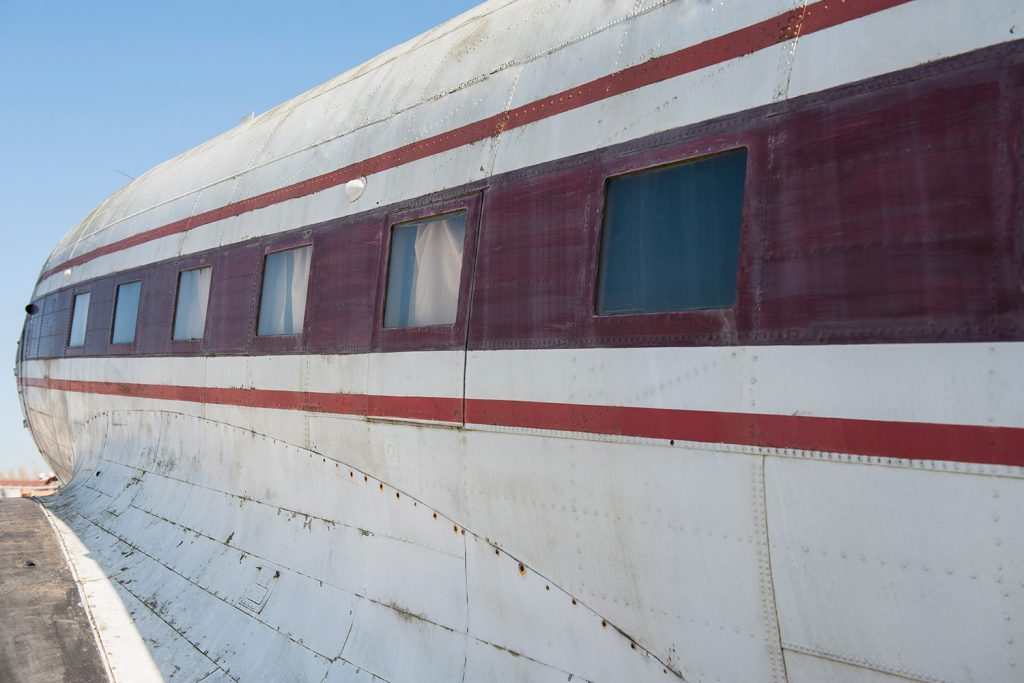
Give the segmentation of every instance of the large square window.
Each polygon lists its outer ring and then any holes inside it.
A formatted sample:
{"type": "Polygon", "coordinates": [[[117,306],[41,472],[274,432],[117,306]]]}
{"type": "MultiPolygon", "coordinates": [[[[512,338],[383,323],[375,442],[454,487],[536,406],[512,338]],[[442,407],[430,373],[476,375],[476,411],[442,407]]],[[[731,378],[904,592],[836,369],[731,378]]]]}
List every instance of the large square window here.
{"type": "Polygon", "coordinates": [[[172,336],[173,340],[190,340],[203,339],[207,314],[212,271],[212,267],[203,267],[180,272],[178,280],[178,285],[172,336]]]}
{"type": "Polygon", "coordinates": [[[747,155],[745,148],[713,156],[614,178],[608,180],[597,290],[596,310],[599,315],[619,315],[729,308],[736,303],[739,250],[747,155]]]}
{"type": "Polygon", "coordinates": [[[268,254],[265,259],[257,335],[264,336],[274,336],[300,334],[303,329],[311,255],[311,246],[303,247],[268,254]]]}
{"type": "Polygon", "coordinates": [[[384,316],[384,327],[389,328],[421,327],[455,323],[457,314],[467,213],[459,213],[428,218],[394,226],[391,237],[384,316]]]}
{"type": "Polygon", "coordinates": [[[72,347],[82,347],[85,343],[86,330],[91,292],[85,292],[76,295],[74,299],[72,312],[71,325],[68,345],[72,347]]]}
{"type": "Polygon", "coordinates": [[[136,332],[137,320],[141,288],[141,282],[136,281],[122,284],[117,287],[114,317],[111,342],[115,344],[125,344],[134,342],[136,332]]]}

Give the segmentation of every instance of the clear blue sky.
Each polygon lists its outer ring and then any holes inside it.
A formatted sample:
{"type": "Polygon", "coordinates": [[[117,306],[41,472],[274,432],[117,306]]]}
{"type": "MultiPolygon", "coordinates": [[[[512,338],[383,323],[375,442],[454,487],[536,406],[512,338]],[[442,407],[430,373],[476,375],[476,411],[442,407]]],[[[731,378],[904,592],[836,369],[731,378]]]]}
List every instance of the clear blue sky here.
{"type": "Polygon", "coordinates": [[[34,471],[45,468],[23,424],[11,369],[27,303],[43,262],[58,239],[107,196],[129,181],[118,172],[134,176],[232,127],[249,111],[260,113],[476,5],[477,0],[317,0],[222,2],[216,0],[59,2],[44,0],[0,0],[0,230],[5,240],[0,253],[0,360],[6,358],[6,379],[0,378],[0,472],[23,465],[34,471]]]}

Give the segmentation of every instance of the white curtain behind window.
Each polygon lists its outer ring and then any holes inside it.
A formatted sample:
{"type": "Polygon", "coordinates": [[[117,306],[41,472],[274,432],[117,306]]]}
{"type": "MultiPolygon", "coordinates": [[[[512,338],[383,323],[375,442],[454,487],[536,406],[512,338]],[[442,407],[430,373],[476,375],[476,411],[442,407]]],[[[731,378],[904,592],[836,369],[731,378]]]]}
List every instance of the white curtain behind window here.
{"type": "Polygon", "coordinates": [[[179,276],[178,296],[175,312],[173,339],[180,340],[202,339],[204,335],[208,306],[212,268],[206,267],[181,272],[179,276]]]}
{"type": "Polygon", "coordinates": [[[75,295],[73,307],[72,322],[68,346],[84,346],[89,306],[91,295],[90,291],[75,295]]]}
{"type": "Polygon", "coordinates": [[[262,336],[298,334],[302,332],[305,312],[311,251],[311,247],[304,247],[270,254],[266,256],[258,329],[258,334],[262,336]]]}
{"type": "Polygon", "coordinates": [[[121,344],[132,343],[135,338],[138,311],[141,288],[141,282],[133,282],[119,285],[117,289],[114,321],[111,342],[115,344],[121,344]]]}
{"type": "Polygon", "coordinates": [[[465,231],[466,213],[395,227],[392,236],[385,318],[385,327],[418,327],[453,323],[456,319],[465,231]]]}

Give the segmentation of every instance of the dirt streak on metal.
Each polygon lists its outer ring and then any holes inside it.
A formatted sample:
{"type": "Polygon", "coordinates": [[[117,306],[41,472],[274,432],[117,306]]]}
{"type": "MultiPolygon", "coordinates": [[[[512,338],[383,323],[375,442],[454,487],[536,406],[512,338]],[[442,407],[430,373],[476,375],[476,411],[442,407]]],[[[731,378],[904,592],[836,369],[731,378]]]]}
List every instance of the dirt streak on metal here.
{"type": "Polygon", "coordinates": [[[54,532],[37,501],[30,499],[0,499],[0,634],[0,680],[12,683],[49,683],[53,681],[72,681],[83,683],[98,683],[108,681],[80,594],[54,532]]]}

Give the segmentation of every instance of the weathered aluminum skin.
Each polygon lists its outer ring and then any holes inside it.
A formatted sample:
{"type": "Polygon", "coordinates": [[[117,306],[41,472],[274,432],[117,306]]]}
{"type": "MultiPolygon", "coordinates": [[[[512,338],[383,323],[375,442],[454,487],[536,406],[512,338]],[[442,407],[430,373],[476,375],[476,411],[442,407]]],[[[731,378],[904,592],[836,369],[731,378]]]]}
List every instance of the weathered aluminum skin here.
{"type": "MultiPolygon", "coordinates": [[[[1024,342],[984,343],[421,351],[383,353],[37,359],[19,363],[24,408],[40,450],[69,486],[49,505],[78,575],[114,677],[118,681],[172,680],[447,681],[1016,681],[1024,665],[1024,470],[1015,464],[908,459],[475,423],[470,412],[450,421],[323,412],[65,390],[46,382],[92,382],[471,401],[508,401],[1024,428],[1021,395],[1024,342]]],[[[1009,0],[879,2],[862,16],[813,32],[816,19],[858,4],[789,1],[493,1],[483,5],[149,172],[101,205],[56,246],[33,298],[105,275],[486,180],[495,175],[1015,40],[1024,24],[1024,7],[1009,0]],[[342,183],[85,258],[90,252],[416,143],[801,8],[808,27],[729,59],[366,175],[365,192],[351,202],[342,183]]]]}

